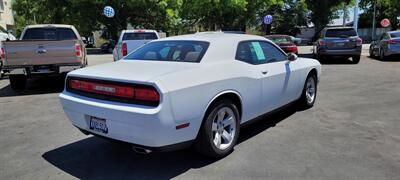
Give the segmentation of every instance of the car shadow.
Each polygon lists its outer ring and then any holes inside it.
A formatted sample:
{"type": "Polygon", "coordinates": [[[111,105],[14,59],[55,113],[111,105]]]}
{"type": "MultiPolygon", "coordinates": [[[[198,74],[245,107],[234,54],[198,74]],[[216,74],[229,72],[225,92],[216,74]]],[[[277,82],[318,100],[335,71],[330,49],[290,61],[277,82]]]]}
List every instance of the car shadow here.
{"type": "MultiPolygon", "coordinates": [[[[211,159],[200,155],[192,149],[180,150],[181,151],[162,153],[153,153],[145,155],[135,153],[128,144],[116,143],[93,136],[43,153],[42,157],[51,164],[65,172],[79,179],[171,179],[192,169],[201,168],[216,162],[218,159],[211,159]]],[[[238,140],[238,144],[242,143],[260,133],[274,126],[281,121],[294,114],[297,110],[292,106],[261,118],[253,123],[242,128],[240,136],[238,140]]]]}
{"type": "Polygon", "coordinates": [[[400,62],[400,56],[393,56],[387,57],[383,60],[378,57],[374,57],[368,56],[371,60],[374,60],[382,62],[400,62]]]}
{"type": "MultiPolygon", "coordinates": [[[[317,59],[321,64],[326,65],[354,65],[350,59],[350,58],[331,57],[330,58],[322,59],[317,59]]],[[[299,57],[315,59],[312,53],[308,53],[306,54],[299,54],[299,57]]]]}
{"type": "Polygon", "coordinates": [[[10,85],[7,77],[2,77],[4,78],[0,80],[2,81],[6,81],[7,85],[1,88],[0,89],[0,97],[9,97],[27,95],[43,94],[56,93],[62,92],[64,88],[64,77],[58,76],[54,76],[54,77],[32,78],[28,79],[27,81],[26,88],[23,90],[13,90],[10,85]]]}

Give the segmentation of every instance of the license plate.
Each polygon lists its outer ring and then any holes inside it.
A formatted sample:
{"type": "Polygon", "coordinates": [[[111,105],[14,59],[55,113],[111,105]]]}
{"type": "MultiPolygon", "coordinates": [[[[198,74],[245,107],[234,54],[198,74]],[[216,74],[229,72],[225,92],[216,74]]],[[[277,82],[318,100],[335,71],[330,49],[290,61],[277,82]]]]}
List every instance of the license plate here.
{"type": "Polygon", "coordinates": [[[94,117],[91,116],[89,122],[89,128],[92,130],[107,134],[108,132],[108,128],[106,123],[106,119],[105,119],[94,117]]]}
{"type": "Polygon", "coordinates": [[[336,43],[337,46],[344,46],[346,44],[344,43],[336,43]]]}

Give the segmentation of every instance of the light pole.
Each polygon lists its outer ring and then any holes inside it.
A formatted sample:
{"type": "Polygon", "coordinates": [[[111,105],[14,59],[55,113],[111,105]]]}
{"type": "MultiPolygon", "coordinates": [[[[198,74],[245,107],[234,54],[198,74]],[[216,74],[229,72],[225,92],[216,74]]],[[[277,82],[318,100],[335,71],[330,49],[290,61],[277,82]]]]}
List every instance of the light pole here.
{"type": "Polygon", "coordinates": [[[376,28],[376,2],[377,4],[376,0],[372,3],[375,3],[373,4],[374,8],[373,15],[372,32],[372,36],[371,34],[372,40],[375,40],[375,36],[376,32],[375,34],[376,28]]]}
{"type": "Polygon", "coordinates": [[[358,26],[358,21],[359,17],[358,13],[359,5],[359,0],[356,0],[356,2],[354,10],[354,18],[353,27],[357,32],[358,26]]]}

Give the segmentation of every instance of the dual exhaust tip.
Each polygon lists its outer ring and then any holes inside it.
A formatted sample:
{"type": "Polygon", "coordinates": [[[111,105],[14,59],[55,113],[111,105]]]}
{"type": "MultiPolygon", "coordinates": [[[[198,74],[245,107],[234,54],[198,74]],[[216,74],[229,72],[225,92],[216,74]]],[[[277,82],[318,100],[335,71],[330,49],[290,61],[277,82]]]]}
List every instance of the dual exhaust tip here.
{"type": "Polygon", "coordinates": [[[134,146],[132,146],[133,151],[139,154],[148,154],[152,152],[151,150],[140,147],[134,146]]]}

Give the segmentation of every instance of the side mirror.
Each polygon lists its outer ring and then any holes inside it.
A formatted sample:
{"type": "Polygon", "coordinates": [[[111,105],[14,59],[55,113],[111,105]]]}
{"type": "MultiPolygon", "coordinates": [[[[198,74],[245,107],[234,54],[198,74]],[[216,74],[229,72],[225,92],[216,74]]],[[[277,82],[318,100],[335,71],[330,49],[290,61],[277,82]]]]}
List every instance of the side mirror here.
{"type": "Polygon", "coordinates": [[[298,56],[296,54],[290,53],[288,55],[288,59],[289,61],[293,61],[297,60],[298,56]]]}
{"type": "Polygon", "coordinates": [[[7,30],[8,35],[9,34],[13,34],[13,30],[7,30]]]}

